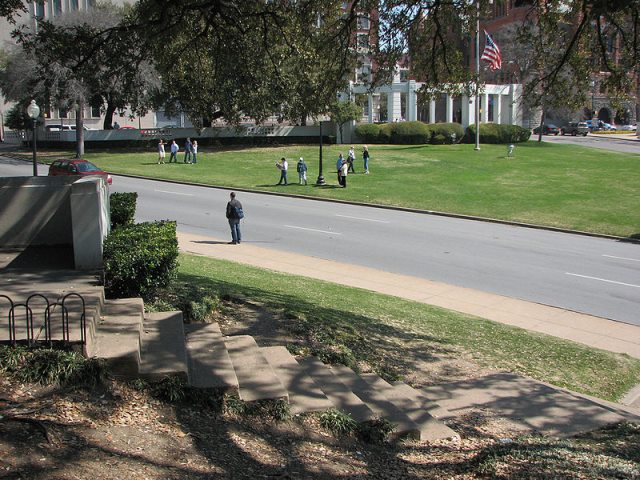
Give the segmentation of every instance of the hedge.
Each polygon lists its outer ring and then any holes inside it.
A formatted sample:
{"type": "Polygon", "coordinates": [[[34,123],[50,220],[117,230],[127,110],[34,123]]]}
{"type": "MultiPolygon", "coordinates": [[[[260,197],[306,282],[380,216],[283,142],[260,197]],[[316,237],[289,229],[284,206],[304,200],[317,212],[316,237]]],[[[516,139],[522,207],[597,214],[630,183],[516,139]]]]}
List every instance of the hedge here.
{"type": "Polygon", "coordinates": [[[414,121],[409,122],[397,122],[384,124],[380,125],[376,124],[363,124],[356,127],[355,133],[363,143],[404,144],[448,144],[460,142],[463,138],[465,133],[463,128],[460,124],[454,123],[446,123],[426,124],[422,122],[414,121]]]}
{"type": "Polygon", "coordinates": [[[128,193],[114,193],[110,195],[110,207],[111,229],[114,229],[121,226],[128,226],[133,225],[136,209],[138,193],[134,192],[128,193]]]}
{"type": "MultiPolygon", "coordinates": [[[[480,142],[487,144],[500,144],[519,143],[528,141],[531,135],[531,130],[515,125],[506,125],[500,124],[486,123],[480,125],[480,142]]],[[[474,143],[476,131],[475,125],[470,125],[467,129],[465,140],[466,143],[474,143]]]]}
{"type": "Polygon", "coordinates": [[[111,298],[140,297],[150,299],[159,288],[167,287],[176,275],[178,251],[178,246],[175,221],[159,221],[142,223],[115,229],[107,236],[104,246],[103,255],[105,274],[105,292],[111,298]]]}

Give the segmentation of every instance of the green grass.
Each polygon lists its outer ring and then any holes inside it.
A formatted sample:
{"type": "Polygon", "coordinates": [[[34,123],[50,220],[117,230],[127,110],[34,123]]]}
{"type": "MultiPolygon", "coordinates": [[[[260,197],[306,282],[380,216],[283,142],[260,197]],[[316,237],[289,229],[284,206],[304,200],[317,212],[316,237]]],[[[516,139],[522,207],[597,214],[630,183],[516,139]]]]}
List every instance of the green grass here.
{"type": "Polygon", "coordinates": [[[112,172],[246,189],[284,192],[294,194],[398,206],[508,220],[626,237],[640,233],[640,196],[636,195],[640,181],[640,154],[625,154],[574,146],[529,142],[516,146],[515,157],[507,159],[505,145],[483,145],[479,152],[475,152],[472,145],[434,146],[371,146],[370,175],[363,175],[359,144],[357,150],[356,175],[349,176],[347,189],[336,188],[335,163],[338,153],[348,151],[346,145],[324,147],[323,172],[328,183],[325,187],[312,186],[318,174],[318,146],[296,146],[216,150],[201,150],[198,165],[173,164],[157,165],[155,152],[124,153],[116,152],[86,154],[87,158],[106,170],[112,172]],[[295,164],[300,156],[304,156],[309,166],[310,186],[298,186],[295,164]],[[274,164],[284,155],[290,161],[289,186],[275,186],[280,175],[274,164]]]}
{"type": "Polygon", "coordinates": [[[180,258],[179,281],[211,295],[251,298],[263,302],[270,310],[280,313],[286,329],[300,341],[296,349],[307,353],[340,352],[346,359],[353,358],[356,364],[366,362],[387,379],[400,376],[416,368],[416,359],[407,354],[409,347],[420,354],[419,362],[434,362],[441,358],[469,358],[486,367],[508,370],[559,386],[609,400],[617,400],[640,381],[640,360],[591,348],[575,343],[426,305],[368,291],[198,256],[182,254],[180,258]]]}

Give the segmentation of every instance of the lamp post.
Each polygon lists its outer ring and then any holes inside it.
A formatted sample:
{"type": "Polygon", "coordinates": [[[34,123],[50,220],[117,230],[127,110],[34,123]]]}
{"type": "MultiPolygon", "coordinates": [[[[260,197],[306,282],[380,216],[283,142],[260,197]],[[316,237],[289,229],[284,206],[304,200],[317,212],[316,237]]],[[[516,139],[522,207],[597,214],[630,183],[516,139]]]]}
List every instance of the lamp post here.
{"type": "Polygon", "coordinates": [[[596,83],[595,80],[591,80],[590,84],[591,88],[591,121],[592,119],[592,122],[595,115],[595,103],[594,99],[595,95],[595,87],[596,83]]]}
{"type": "Polygon", "coordinates": [[[325,185],[325,180],[323,176],[323,147],[322,120],[319,123],[320,130],[319,149],[319,173],[318,177],[316,181],[316,185],[325,185]]]}
{"type": "Polygon", "coordinates": [[[40,114],[40,109],[35,100],[31,100],[30,104],[27,108],[27,112],[28,116],[32,119],[33,127],[32,143],[33,147],[33,176],[38,176],[37,165],[36,140],[37,142],[37,131],[36,127],[37,119],[40,114]]]}

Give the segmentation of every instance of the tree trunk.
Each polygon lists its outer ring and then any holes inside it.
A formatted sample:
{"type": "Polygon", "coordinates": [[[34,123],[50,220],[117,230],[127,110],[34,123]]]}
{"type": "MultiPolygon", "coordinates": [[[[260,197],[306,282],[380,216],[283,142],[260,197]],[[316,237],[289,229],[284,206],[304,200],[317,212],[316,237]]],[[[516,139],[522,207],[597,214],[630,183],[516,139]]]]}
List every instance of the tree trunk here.
{"type": "Polygon", "coordinates": [[[103,129],[105,130],[109,130],[113,128],[113,115],[115,112],[116,108],[112,104],[108,102],[107,104],[107,108],[105,114],[105,118],[103,124],[103,129]]]}
{"type": "Polygon", "coordinates": [[[85,152],[84,149],[84,102],[80,101],[77,105],[76,110],[76,158],[82,158],[85,152]]]}
{"type": "Polygon", "coordinates": [[[542,142],[543,128],[545,120],[545,112],[544,105],[542,108],[541,117],[538,135],[538,142],[542,142]]]}

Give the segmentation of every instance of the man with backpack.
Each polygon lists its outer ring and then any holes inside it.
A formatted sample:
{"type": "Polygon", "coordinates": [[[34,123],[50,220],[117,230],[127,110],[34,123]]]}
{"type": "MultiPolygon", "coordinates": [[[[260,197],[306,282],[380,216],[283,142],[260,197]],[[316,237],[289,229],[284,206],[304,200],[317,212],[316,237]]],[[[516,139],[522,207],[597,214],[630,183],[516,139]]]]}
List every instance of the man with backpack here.
{"type": "Polygon", "coordinates": [[[243,209],[241,204],[235,197],[235,192],[230,192],[230,200],[227,204],[226,209],[226,218],[227,218],[231,229],[232,239],[231,244],[240,244],[241,242],[240,220],[244,217],[243,209]]]}

